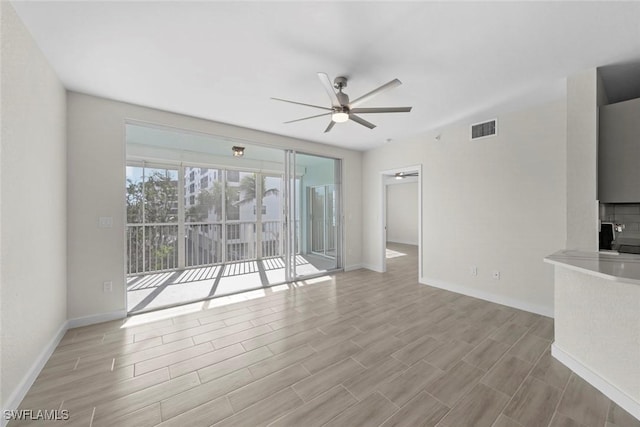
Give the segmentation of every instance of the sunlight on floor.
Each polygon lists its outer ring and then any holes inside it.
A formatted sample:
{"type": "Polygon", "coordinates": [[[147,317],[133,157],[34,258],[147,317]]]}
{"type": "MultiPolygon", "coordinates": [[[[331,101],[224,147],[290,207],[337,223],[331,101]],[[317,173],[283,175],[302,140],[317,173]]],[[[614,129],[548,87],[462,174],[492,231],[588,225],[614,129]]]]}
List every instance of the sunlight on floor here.
{"type": "MultiPolygon", "coordinates": [[[[332,276],[322,276],[314,278],[313,278],[302,281],[305,285],[309,285],[323,282],[332,280],[332,276]]],[[[299,283],[301,282],[297,282],[295,283],[299,283]]]]}
{"type": "Polygon", "coordinates": [[[386,258],[388,259],[395,258],[408,255],[405,253],[404,253],[393,250],[387,248],[386,251],[386,258]]]}
{"type": "Polygon", "coordinates": [[[253,290],[193,303],[162,309],[155,311],[134,315],[126,319],[120,328],[127,328],[174,317],[194,312],[206,310],[210,308],[228,305],[240,302],[265,297],[280,292],[296,288],[334,280],[331,276],[322,276],[288,284],[277,285],[263,289],[253,290]]]}
{"type": "Polygon", "coordinates": [[[193,310],[202,310],[196,301],[225,297],[227,301],[240,301],[252,298],[257,298],[277,292],[327,280],[327,278],[305,279],[304,276],[314,276],[336,267],[335,260],[310,254],[295,256],[296,272],[301,278],[297,284],[286,285],[284,260],[280,257],[266,258],[259,261],[249,260],[219,265],[189,268],[181,270],[136,275],[127,278],[128,311],[132,314],[186,303],[193,310]],[[270,288],[273,284],[278,284],[277,288],[270,288]]]}

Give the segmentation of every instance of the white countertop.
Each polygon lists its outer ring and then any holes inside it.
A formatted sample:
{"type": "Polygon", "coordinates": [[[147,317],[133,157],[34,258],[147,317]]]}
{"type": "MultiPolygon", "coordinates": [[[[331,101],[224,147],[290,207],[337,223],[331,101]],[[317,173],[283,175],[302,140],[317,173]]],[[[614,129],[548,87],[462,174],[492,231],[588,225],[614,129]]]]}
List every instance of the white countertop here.
{"type": "Polygon", "coordinates": [[[640,255],[632,254],[586,252],[571,250],[562,250],[544,258],[545,262],[589,274],[609,280],[622,282],[640,285],[640,255]]]}

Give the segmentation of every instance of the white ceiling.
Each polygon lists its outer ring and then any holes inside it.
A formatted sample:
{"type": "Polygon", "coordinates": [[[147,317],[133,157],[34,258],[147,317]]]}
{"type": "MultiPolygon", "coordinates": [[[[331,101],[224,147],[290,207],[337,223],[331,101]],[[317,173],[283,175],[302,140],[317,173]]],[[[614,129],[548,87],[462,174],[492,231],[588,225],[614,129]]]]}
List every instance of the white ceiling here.
{"type": "Polygon", "coordinates": [[[565,89],[564,77],[592,67],[640,60],[640,3],[636,2],[345,2],[181,2],[30,2],[12,3],[68,89],[284,135],[360,150],[415,135],[461,120],[483,119],[500,112],[560,97],[565,89]],[[373,99],[364,106],[414,106],[409,114],[362,115],[379,126],[373,131],[352,122],[336,125],[328,135],[323,132],[329,120],[325,117],[285,125],[281,122],[321,113],[323,111],[269,100],[275,97],[328,106],[329,101],[315,73],[349,76],[347,92],[353,99],[397,77],[405,84],[373,99]]]}

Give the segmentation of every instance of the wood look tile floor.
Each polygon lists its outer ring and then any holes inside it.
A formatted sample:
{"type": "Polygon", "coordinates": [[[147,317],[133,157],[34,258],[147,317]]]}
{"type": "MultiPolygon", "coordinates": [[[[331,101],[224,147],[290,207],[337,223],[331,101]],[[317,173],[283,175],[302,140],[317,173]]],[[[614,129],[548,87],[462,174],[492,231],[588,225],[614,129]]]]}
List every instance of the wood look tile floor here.
{"type": "MultiPolygon", "coordinates": [[[[34,421],[30,425],[104,426],[372,426],[503,427],[567,426],[584,427],[640,427],[639,422],[550,356],[554,320],[417,283],[417,247],[391,244],[387,274],[358,270],[207,302],[208,308],[186,313],[178,309],[144,314],[117,321],[69,330],[22,402],[20,409],[68,409],[70,420],[52,422],[34,421]]],[[[30,424],[13,420],[9,427],[30,424]]]]}

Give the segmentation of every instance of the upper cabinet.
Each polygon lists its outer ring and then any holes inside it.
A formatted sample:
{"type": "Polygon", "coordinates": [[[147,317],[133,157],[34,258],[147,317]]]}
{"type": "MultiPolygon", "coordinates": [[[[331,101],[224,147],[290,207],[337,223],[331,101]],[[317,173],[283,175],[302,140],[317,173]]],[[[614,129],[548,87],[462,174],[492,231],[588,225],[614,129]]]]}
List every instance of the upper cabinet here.
{"type": "Polygon", "coordinates": [[[640,202],[640,98],[599,107],[599,116],[598,190],[598,197],[601,203],[635,203],[640,202]]]}

